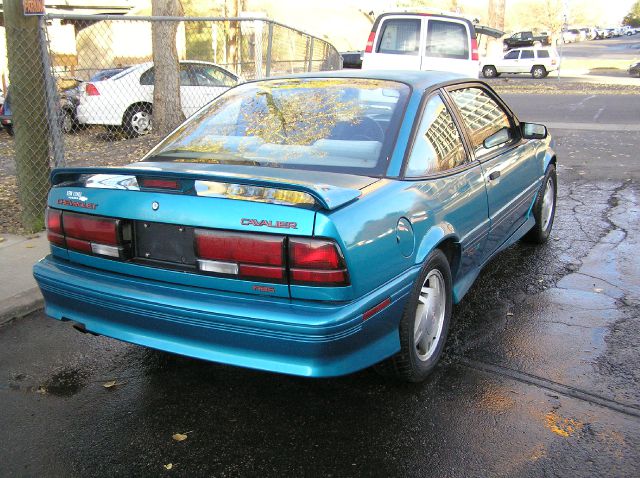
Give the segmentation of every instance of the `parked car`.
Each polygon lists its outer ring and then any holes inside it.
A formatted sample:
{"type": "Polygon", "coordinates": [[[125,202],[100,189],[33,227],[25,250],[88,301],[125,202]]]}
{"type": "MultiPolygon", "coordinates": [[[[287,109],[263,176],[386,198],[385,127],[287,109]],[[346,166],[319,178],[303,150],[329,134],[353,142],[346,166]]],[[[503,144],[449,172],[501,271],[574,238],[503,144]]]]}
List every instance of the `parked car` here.
{"type": "Polygon", "coordinates": [[[362,68],[366,70],[435,70],[459,73],[469,77],[477,77],[479,64],[477,37],[473,23],[466,18],[447,15],[426,15],[415,13],[386,13],[377,17],[369,36],[363,56],[362,68]]]}
{"type": "Polygon", "coordinates": [[[484,77],[488,78],[492,78],[504,73],[514,74],[517,73],[527,73],[531,74],[533,78],[545,78],[549,73],[558,69],[559,59],[557,52],[551,48],[522,48],[508,51],[502,58],[488,58],[483,60],[482,65],[482,72],[484,77]]]}
{"type": "Polygon", "coordinates": [[[362,59],[363,51],[351,51],[347,52],[340,53],[343,61],[343,69],[362,69],[362,59]]]}
{"type": "Polygon", "coordinates": [[[521,238],[540,243],[547,241],[553,224],[556,200],[556,158],[544,125],[522,123],[486,83],[443,72],[368,72],[341,70],[254,81],[232,88],[194,115],[138,162],[125,167],[54,169],[46,217],[51,253],[34,266],[34,274],[45,299],[45,313],[55,319],[71,321],[76,329],[210,361],[304,376],[341,376],[376,364],[408,381],[421,381],[433,370],[444,348],[454,303],[460,302],[486,263],[521,238]]]}
{"type": "MultiPolygon", "coordinates": [[[[86,83],[77,108],[77,117],[80,124],[103,125],[111,129],[118,128],[131,137],[146,134],[151,130],[152,120],[153,88],[155,76],[154,66],[150,62],[131,67],[109,78],[86,83]]],[[[238,76],[212,63],[193,61],[180,61],[180,91],[182,108],[185,116],[189,117],[206,104],[238,82],[238,76]]]]}
{"type": "Polygon", "coordinates": [[[574,43],[578,41],[579,37],[574,31],[570,30],[566,30],[562,32],[562,36],[561,36],[563,43],[567,44],[568,43],[574,43]]]}
{"type": "Polygon", "coordinates": [[[538,47],[550,44],[550,36],[542,34],[534,36],[532,31],[520,31],[513,34],[503,40],[504,46],[506,50],[518,47],[529,47],[534,46],[538,47]]]}
{"type": "Polygon", "coordinates": [[[631,76],[639,77],[640,79],[640,62],[637,62],[630,65],[628,71],[631,76]]]}
{"type": "MultiPolygon", "coordinates": [[[[81,96],[84,90],[84,81],[75,78],[76,85],[65,89],[60,92],[61,112],[61,123],[63,131],[67,133],[71,132],[81,126],[77,116],[77,108],[79,104],[81,96]]],[[[101,70],[90,77],[89,82],[99,82],[111,78],[129,67],[120,67],[118,68],[112,68],[101,70]]]]}

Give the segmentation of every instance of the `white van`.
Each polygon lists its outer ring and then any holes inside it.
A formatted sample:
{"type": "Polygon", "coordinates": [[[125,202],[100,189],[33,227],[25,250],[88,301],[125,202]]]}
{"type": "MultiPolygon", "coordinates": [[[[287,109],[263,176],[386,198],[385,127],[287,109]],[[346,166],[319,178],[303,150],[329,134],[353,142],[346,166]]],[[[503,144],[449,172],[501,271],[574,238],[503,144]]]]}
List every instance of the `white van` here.
{"type": "Polygon", "coordinates": [[[441,14],[405,13],[386,13],[377,17],[369,37],[363,57],[362,69],[403,70],[439,70],[459,73],[469,77],[477,78],[479,71],[479,59],[476,33],[472,22],[464,18],[441,14]]]}

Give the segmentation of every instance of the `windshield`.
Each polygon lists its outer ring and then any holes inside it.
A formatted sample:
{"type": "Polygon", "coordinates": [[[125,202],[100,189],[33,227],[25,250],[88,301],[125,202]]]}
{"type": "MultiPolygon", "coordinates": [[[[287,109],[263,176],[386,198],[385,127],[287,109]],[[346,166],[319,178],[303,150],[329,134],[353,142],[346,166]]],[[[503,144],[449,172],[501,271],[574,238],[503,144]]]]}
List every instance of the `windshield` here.
{"type": "Polygon", "coordinates": [[[383,80],[347,78],[298,78],[254,82],[241,85],[226,92],[176,130],[147,155],[143,161],[165,161],[244,165],[343,172],[368,175],[379,175],[384,172],[410,89],[402,83],[383,80]]]}

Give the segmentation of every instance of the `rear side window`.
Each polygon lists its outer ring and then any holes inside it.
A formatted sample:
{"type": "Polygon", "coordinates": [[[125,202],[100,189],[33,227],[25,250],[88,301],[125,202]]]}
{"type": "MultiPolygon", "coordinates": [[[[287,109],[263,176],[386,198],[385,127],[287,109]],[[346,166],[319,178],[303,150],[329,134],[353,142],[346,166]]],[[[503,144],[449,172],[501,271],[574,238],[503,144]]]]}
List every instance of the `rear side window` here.
{"type": "Polygon", "coordinates": [[[390,19],[385,21],[382,26],[377,52],[381,53],[398,54],[417,55],[419,51],[420,27],[421,19],[390,19]]]}
{"type": "Polygon", "coordinates": [[[143,85],[154,85],[155,77],[155,72],[153,67],[143,73],[140,77],[140,84],[143,85]]]}
{"type": "Polygon", "coordinates": [[[452,98],[460,110],[465,124],[469,131],[471,137],[472,145],[477,155],[482,155],[486,150],[483,145],[484,140],[495,133],[504,128],[511,129],[511,123],[508,116],[500,106],[486,93],[480,88],[473,87],[456,90],[450,92],[452,98]]]}
{"type": "Polygon", "coordinates": [[[534,54],[532,50],[523,50],[521,53],[521,59],[532,59],[534,58],[534,54]]]}
{"type": "Polygon", "coordinates": [[[406,177],[420,177],[435,173],[442,172],[452,169],[466,162],[466,156],[460,135],[447,108],[438,94],[429,99],[424,109],[420,124],[407,166],[405,173],[406,177]]]}
{"type": "Polygon", "coordinates": [[[548,51],[546,50],[538,50],[537,53],[538,58],[549,58],[550,56],[548,51]]]}
{"type": "Polygon", "coordinates": [[[442,58],[465,59],[469,59],[469,36],[467,32],[467,28],[463,24],[454,22],[438,20],[428,20],[425,54],[425,56],[442,58]]]}

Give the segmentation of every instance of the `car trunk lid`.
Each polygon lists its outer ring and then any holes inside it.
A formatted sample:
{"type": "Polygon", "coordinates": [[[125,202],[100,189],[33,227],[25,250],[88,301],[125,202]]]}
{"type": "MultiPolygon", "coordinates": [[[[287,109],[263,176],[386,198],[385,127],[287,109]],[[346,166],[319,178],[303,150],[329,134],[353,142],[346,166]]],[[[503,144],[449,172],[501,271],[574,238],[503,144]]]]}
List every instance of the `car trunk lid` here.
{"type": "MultiPolygon", "coordinates": [[[[75,220],[77,214],[119,219],[128,231],[119,232],[121,238],[128,236],[126,259],[117,256],[118,270],[134,275],[154,276],[153,269],[162,269],[176,273],[156,275],[164,279],[190,285],[196,283],[215,289],[289,297],[287,251],[290,238],[313,236],[316,210],[330,211],[357,199],[360,194],[360,188],[375,182],[374,178],[327,173],[305,172],[267,168],[215,168],[210,165],[151,163],[138,163],[129,167],[117,168],[66,168],[53,170],[49,207],[65,211],[60,222],[75,220]],[[207,258],[198,248],[198,237],[235,249],[232,254],[210,254],[207,258]],[[246,251],[256,251],[264,260],[274,249],[273,242],[283,251],[281,260],[267,264],[254,262],[256,255],[246,251]],[[273,271],[282,270],[281,280],[274,280],[273,271]]],[[[68,241],[68,259],[87,265],[113,269],[115,264],[105,260],[104,251],[110,250],[92,239],[85,241],[86,250],[73,250],[68,241]]]]}

